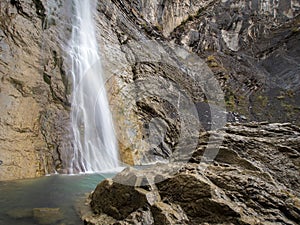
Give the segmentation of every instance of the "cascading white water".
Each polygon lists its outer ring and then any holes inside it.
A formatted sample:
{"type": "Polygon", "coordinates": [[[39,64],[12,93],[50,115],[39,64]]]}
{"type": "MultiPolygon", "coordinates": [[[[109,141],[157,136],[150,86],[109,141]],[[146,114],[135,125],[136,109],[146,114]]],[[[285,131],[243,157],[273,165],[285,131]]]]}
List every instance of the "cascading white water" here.
{"type": "Polygon", "coordinates": [[[71,58],[72,66],[73,86],[72,109],[71,117],[72,121],[72,128],[74,136],[74,155],[72,158],[70,173],[83,172],[97,172],[105,170],[110,170],[118,167],[118,148],[113,125],[112,116],[110,111],[106,93],[105,86],[102,75],[101,59],[98,53],[98,49],[95,30],[95,24],[93,17],[97,4],[97,0],[73,0],[74,13],[74,17],[72,35],[69,45],[69,54],[71,58]]]}

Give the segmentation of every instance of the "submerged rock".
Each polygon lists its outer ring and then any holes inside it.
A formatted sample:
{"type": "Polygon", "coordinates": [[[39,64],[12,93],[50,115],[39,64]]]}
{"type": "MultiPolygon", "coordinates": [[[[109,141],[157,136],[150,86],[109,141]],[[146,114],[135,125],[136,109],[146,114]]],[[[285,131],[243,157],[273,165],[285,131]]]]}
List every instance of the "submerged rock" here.
{"type": "Polygon", "coordinates": [[[20,219],[29,218],[33,217],[33,212],[31,208],[15,208],[17,209],[10,210],[5,213],[10,217],[14,219],[20,219]]]}
{"type": "Polygon", "coordinates": [[[63,214],[60,208],[34,208],[33,211],[33,217],[36,222],[41,225],[45,225],[56,224],[63,219],[63,214]]]}
{"type": "Polygon", "coordinates": [[[296,126],[288,124],[248,123],[250,124],[229,124],[222,130],[211,132],[207,132],[201,136],[200,143],[191,160],[187,164],[181,163],[158,164],[151,170],[142,170],[126,169],[112,179],[108,179],[99,184],[89,198],[91,209],[81,217],[89,224],[185,224],[193,225],[210,224],[300,224],[300,194],[299,190],[300,156],[300,129],[296,126]],[[224,141],[214,162],[209,164],[203,157],[203,149],[207,144],[205,137],[216,134],[224,136],[224,141]]]}
{"type": "Polygon", "coordinates": [[[64,224],[65,223],[61,223],[64,218],[63,214],[60,208],[17,208],[6,212],[6,214],[10,217],[19,221],[29,219],[33,219],[37,224],[44,225],[64,224]]]}

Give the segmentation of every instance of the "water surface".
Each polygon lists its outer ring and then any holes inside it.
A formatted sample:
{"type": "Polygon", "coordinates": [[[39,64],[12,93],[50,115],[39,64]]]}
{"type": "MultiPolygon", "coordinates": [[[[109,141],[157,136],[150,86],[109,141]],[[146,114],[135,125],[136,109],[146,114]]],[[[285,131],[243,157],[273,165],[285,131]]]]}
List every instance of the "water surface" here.
{"type": "Polygon", "coordinates": [[[114,174],[87,174],[85,175],[76,175],[72,176],[62,175],[56,175],[44,177],[36,179],[29,179],[16,181],[0,182],[0,225],[34,225],[39,224],[36,219],[33,218],[32,213],[32,208],[60,208],[64,218],[57,224],[62,225],[82,225],[83,223],[76,212],[75,205],[81,199],[88,193],[95,189],[98,183],[108,177],[112,177],[114,174]]]}

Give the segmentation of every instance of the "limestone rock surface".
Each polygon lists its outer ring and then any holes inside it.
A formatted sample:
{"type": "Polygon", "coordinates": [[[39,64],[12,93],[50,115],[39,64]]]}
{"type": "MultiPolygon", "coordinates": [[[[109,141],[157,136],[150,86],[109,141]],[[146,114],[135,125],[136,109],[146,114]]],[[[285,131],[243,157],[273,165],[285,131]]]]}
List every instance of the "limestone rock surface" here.
{"type": "Polygon", "coordinates": [[[127,168],[112,179],[108,179],[99,184],[89,198],[90,206],[90,212],[81,217],[89,224],[196,224],[299,224],[300,220],[299,164],[300,160],[299,143],[300,131],[299,127],[289,124],[250,123],[248,124],[229,124],[222,130],[205,133],[199,146],[188,163],[177,162],[166,164],[157,164],[150,168],[140,169],[127,168]],[[214,162],[207,161],[204,156],[205,135],[224,136],[224,141],[214,162]]]}

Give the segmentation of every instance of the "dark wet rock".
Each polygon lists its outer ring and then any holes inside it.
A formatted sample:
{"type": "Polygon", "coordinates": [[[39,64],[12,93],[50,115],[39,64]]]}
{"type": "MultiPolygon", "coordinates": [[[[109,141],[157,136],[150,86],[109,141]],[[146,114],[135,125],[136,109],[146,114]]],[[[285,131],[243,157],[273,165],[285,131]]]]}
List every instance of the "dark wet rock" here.
{"type": "Polygon", "coordinates": [[[131,186],[125,186],[121,184],[117,183],[113,183],[112,181],[106,180],[97,186],[95,191],[92,196],[92,200],[91,205],[94,212],[99,214],[104,213],[115,218],[120,220],[124,219],[128,216],[133,212],[146,205],[147,201],[147,191],[142,189],[137,189],[131,186]],[[101,197],[106,195],[106,198],[101,197]]]}
{"type": "Polygon", "coordinates": [[[81,217],[91,224],[185,224],[191,225],[208,224],[299,224],[300,220],[299,163],[299,157],[300,131],[299,127],[289,124],[250,123],[246,124],[229,124],[222,130],[204,133],[200,139],[200,144],[189,163],[180,163],[158,164],[153,167],[139,170],[131,169],[125,169],[114,178],[106,180],[100,183],[89,199],[91,208],[81,217]],[[204,148],[207,144],[207,138],[210,134],[216,139],[223,136],[224,140],[214,161],[210,163],[204,158],[204,148]],[[110,218],[111,223],[106,223],[104,218],[110,218]]]}
{"type": "Polygon", "coordinates": [[[175,204],[167,204],[163,202],[156,202],[151,208],[151,212],[153,217],[154,223],[154,224],[161,225],[165,225],[163,224],[169,225],[176,224],[184,224],[189,222],[188,218],[180,206],[175,204]]]}

